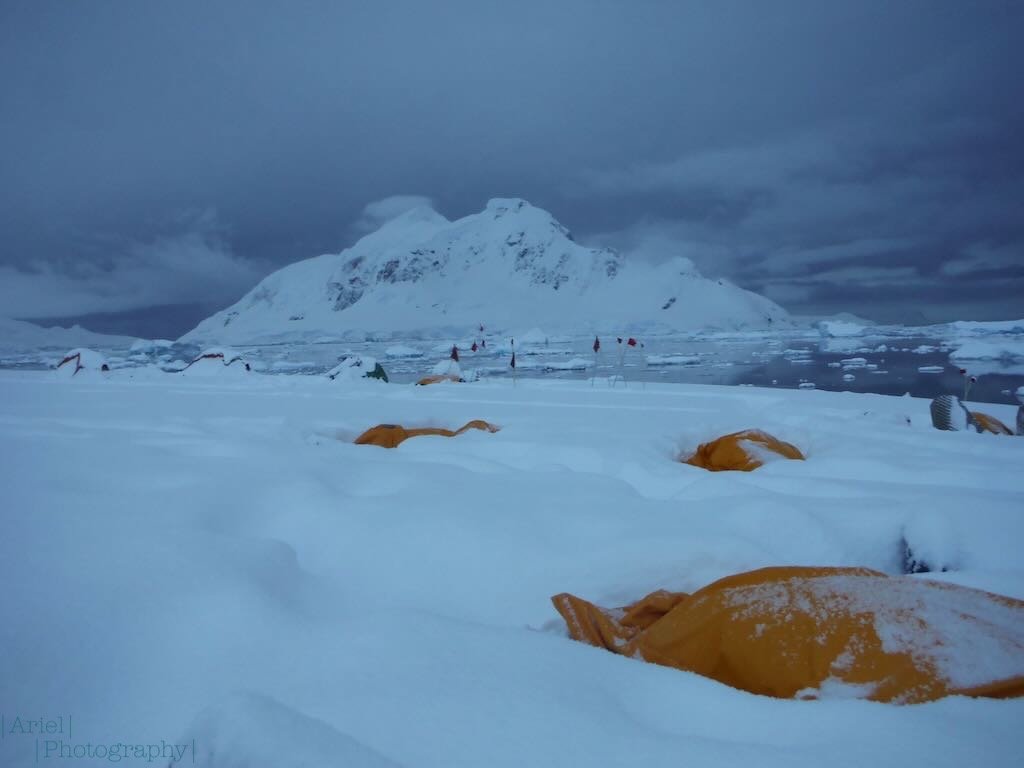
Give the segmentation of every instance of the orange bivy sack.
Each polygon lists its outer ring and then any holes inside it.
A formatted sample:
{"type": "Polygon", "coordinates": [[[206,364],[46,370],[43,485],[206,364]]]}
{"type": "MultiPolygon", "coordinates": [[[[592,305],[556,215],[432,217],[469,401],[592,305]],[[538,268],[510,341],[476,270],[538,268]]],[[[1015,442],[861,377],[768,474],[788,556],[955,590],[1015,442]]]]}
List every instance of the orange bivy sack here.
{"type": "Polygon", "coordinates": [[[439,375],[430,375],[422,378],[416,382],[417,385],[424,386],[439,383],[447,382],[462,383],[463,379],[457,375],[449,374],[443,374],[439,375]]]}
{"type": "Polygon", "coordinates": [[[985,432],[1000,435],[1014,435],[1014,432],[1002,422],[996,418],[987,414],[976,411],[971,411],[970,413],[977,427],[979,432],[985,432]]]}
{"type": "Polygon", "coordinates": [[[493,433],[499,431],[499,427],[482,420],[472,420],[456,431],[440,428],[417,428],[407,429],[398,425],[384,424],[378,425],[368,430],[355,439],[355,444],[370,444],[388,448],[394,448],[407,439],[411,437],[426,435],[435,435],[451,437],[461,434],[471,429],[483,430],[493,433]]]}
{"type": "Polygon", "coordinates": [[[646,661],[693,672],[752,693],[782,698],[816,698],[832,694],[895,703],[917,703],[954,695],[1006,698],[1024,695],[1024,602],[979,590],[907,576],[891,576],[861,568],[772,567],[726,577],[691,594],[658,591],[625,608],[605,609],[566,593],[551,598],[573,639],[646,661]]]}
{"type": "Polygon", "coordinates": [[[784,442],[761,430],[745,430],[721,436],[710,442],[699,445],[693,455],[681,460],[685,463],[712,471],[726,471],[731,470],[750,471],[761,466],[767,461],[777,458],[796,459],[801,460],[805,458],[801,451],[790,443],[784,442]]]}

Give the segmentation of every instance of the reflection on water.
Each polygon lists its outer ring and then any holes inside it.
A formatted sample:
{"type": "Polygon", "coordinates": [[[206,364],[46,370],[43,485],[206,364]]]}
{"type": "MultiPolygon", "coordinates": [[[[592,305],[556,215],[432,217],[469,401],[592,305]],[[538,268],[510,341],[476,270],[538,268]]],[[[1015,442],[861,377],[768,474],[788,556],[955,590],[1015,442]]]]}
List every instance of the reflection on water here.
{"type": "MultiPolygon", "coordinates": [[[[866,336],[850,338],[822,338],[813,333],[795,332],[784,335],[710,338],[677,336],[655,337],[633,348],[606,337],[597,356],[592,351],[593,337],[560,338],[519,345],[516,349],[518,376],[573,379],[622,375],[628,383],[671,382],[817,389],[931,397],[945,393],[962,393],[964,381],[959,365],[950,360],[948,343],[940,339],[918,336],[866,336]]],[[[409,383],[428,373],[437,362],[447,358],[453,341],[391,340],[386,342],[282,344],[237,348],[260,372],[284,375],[320,374],[334,367],[344,354],[373,355],[384,365],[393,383],[409,383]]],[[[978,376],[970,401],[1015,403],[1013,392],[1024,384],[1024,363],[974,361],[965,364],[969,375],[978,376]]],[[[472,340],[458,342],[464,376],[501,377],[512,375],[509,340],[489,339],[487,348],[473,352],[468,348],[472,340]]],[[[105,350],[113,368],[156,364],[168,371],[181,367],[201,350],[196,346],[176,345],[172,348],[130,353],[126,350],[105,350]]],[[[44,369],[56,365],[64,349],[15,354],[0,352],[0,368],[44,369]]]]}

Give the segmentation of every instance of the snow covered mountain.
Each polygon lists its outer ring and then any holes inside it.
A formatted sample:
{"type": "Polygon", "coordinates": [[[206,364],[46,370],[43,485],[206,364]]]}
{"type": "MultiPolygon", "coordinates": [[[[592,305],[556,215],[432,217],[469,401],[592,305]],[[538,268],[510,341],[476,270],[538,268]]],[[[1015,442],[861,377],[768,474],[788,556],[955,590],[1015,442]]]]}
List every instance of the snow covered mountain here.
{"type": "Polygon", "coordinates": [[[606,331],[712,328],[726,329],[763,328],[789,318],[777,304],[725,281],[704,279],[689,260],[679,257],[658,266],[629,262],[613,250],[582,247],[550,214],[519,199],[493,199],[482,212],[451,222],[429,208],[416,208],[391,221],[339,254],[324,255],[292,264],[268,276],[237,303],[202,322],[182,340],[240,343],[311,339],[362,332],[399,335],[461,333],[482,323],[493,330],[541,327],[551,330],[606,331]]]}
{"type": "Polygon", "coordinates": [[[13,350],[51,348],[65,350],[74,347],[94,347],[107,348],[126,347],[135,341],[134,337],[119,336],[95,333],[76,325],[70,328],[54,327],[45,328],[29,322],[0,317],[0,349],[13,350]]]}

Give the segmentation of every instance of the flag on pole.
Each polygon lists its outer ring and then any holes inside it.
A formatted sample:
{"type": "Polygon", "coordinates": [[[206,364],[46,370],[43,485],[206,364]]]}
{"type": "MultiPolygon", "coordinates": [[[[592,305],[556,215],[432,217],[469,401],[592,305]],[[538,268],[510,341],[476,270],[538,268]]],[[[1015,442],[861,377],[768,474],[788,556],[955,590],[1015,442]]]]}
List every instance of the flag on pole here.
{"type": "Polygon", "coordinates": [[[630,337],[627,342],[628,346],[634,347],[638,344],[635,338],[630,337]]]}
{"type": "Polygon", "coordinates": [[[600,343],[599,339],[596,335],[594,340],[593,347],[592,347],[595,354],[596,355],[599,351],[600,347],[600,343]]]}
{"type": "Polygon", "coordinates": [[[474,341],[471,347],[471,351],[475,353],[478,349],[478,345],[476,341],[474,341]]]}
{"type": "Polygon", "coordinates": [[[516,368],[516,361],[515,352],[513,351],[511,360],[510,367],[514,369],[516,368]]]}
{"type": "Polygon", "coordinates": [[[516,368],[515,352],[514,347],[514,338],[510,339],[512,351],[512,357],[510,365],[512,369],[516,368]]]}

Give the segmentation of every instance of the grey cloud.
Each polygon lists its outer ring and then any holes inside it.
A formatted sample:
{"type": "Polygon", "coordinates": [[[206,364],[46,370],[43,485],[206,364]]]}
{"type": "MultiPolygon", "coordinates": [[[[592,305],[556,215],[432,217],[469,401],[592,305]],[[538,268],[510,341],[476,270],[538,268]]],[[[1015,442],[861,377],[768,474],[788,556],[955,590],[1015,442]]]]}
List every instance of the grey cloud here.
{"type": "MultiPolygon", "coordinates": [[[[964,310],[950,292],[995,270],[1012,271],[1024,233],[1017,203],[1024,194],[1024,103],[1017,95],[1024,57],[1017,38],[1024,19],[1020,3],[944,0],[760,3],[742,0],[700,4],[590,0],[500,2],[277,3],[183,0],[172,3],[5,3],[0,6],[0,149],[0,263],[5,281],[39,293],[40,304],[63,291],[65,308],[91,306],[107,295],[115,305],[135,261],[152,271],[155,258],[131,245],[175,237],[174,211],[215,208],[224,224],[218,234],[221,262],[197,247],[162,272],[180,301],[205,301],[218,277],[195,261],[221,265],[230,286],[297,259],[339,250],[380,220],[367,204],[416,190],[451,218],[480,210],[489,197],[519,195],[552,211],[584,243],[620,245],[642,259],[689,256],[701,269],[750,287],[795,285],[793,309],[824,306],[869,314],[873,305],[851,280],[825,285],[829,270],[890,259],[928,278],[919,300],[938,316],[964,310]],[[975,254],[982,247],[1000,250],[999,262],[975,254]]],[[[969,312],[973,316],[997,311],[980,298],[969,312]]]]}
{"type": "Polygon", "coordinates": [[[26,318],[45,318],[125,311],[151,306],[191,303],[214,304],[235,300],[266,272],[268,265],[236,257],[219,237],[215,214],[208,212],[189,222],[187,229],[146,242],[129,243],[90,259],[77,258],[36,261],[17,266],[0,266],[0,303],[11,315],[26,318]]]}

